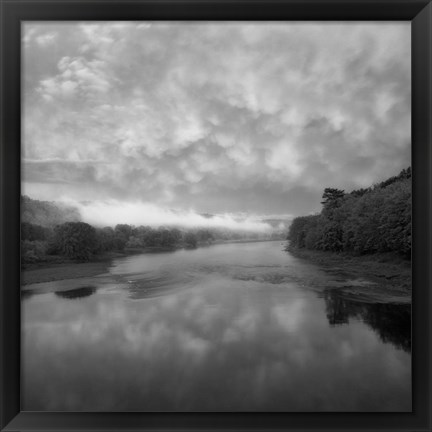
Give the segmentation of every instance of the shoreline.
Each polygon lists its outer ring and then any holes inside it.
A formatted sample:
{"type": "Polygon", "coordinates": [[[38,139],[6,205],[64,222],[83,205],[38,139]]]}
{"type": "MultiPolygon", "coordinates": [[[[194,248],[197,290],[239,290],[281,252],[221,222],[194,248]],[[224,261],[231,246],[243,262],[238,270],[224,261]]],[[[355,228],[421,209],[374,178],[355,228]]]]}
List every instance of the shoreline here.
{"type": "Polygon", "coordinates": [[[367,281],[363,284],[361,283],[356,286],[342,285],[334,288],[341,290],[346,297],[365,298],[372,301],[387,302],[411,302],[412,285],[411,262],[391,253],[380,253],[369,255],[354,256],[345,252],[338,253],[334,252],[300,249],[288,247],[286,251],[295,257],[320,266],[325,272],[340,279],[367,281]]]}
{"type": "MultiPolygon", "coordinates": [[[[407,296],[411,296],[411,262],[403,259],[393,254],[380,254],[356,256],[345,253],[328,252],[293,248],[289,247],[285,250],[297,258],[306,260],[321,267],[326,272],[340,278],[366,279],[372,283],[367,291],[375,290],[407,296]]],[[[33,284],[64,280],[99,276],[108,273],[111,264],[113,259],[139,254],[172,252],[181,249],[164,248],[147,248],[145,249],[132,249],[121,252],[113,252],[101,255],[88,262],[76,262],[66,259],[56,261],[36,263],[21,271],[21,283],[22,287],[33,284]]],[[[279,240],[249,240],[245,241],[233,241],[229,242],[219,241],[202,247],[233,243],[244,243],[270,241],[281,241],[279,240]]]]}
{"type": "Polygon", "coordinates": [[[21,271],[21,288],[28,285],[64,280],[98,276],[108,272],[111,261],[111,258],[103,261],[98,261],[79,263],[75,262],[50,264],[31,269],[25,269],[21,271]]]}

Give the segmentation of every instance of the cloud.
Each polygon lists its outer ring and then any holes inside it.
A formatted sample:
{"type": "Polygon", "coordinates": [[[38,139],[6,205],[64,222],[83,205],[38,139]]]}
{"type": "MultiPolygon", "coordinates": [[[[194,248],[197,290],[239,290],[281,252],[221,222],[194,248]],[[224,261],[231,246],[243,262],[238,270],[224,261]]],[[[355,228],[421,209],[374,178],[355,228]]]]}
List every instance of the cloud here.
{"type": "Polygon", "coordinates": [[[60,183],[71,183],[82,184],[84,181],[89,182],[94,181],[96,176],[96,170],[95,168],[101,161],[93,160],[72,160],[53,158],[54,159],[40,160],[34,160],[28,159],[24,160],[24,166],[22,172],[23,180],[27,182],[60,183]]]}
{"type": "Polygon", "coordinates": [[[77,96],[81,92],[81,97],[87,100],[94,93],[103,93],[108,92],[111,86],[108,74],[105,70],[103,62],[95,60],[88,61],[81,57],[74,58],[64,57],[58,62],[58,67],[60,74],[55,77],[46,79],[40,81],[40,87],[36,89],[46,101],[53,101],[55,97],[63,98],[77,96]]]}
{"type": "Polygon", "coordinates": [[[124,202],[113,200],[108,201],[94,201],[85,203],[81,203],[72,201],[67,201],[68,203],[78,207],[83,220],[96,226],[102,226],[106,225],[115,226],[116,224],[125,223],[138,226],[140,225],[157,227],[166,225],[171,226],[179,226],[193,228],[221,228],[244,231],[250,231],[266,233],[270,232],[272,228],[268,223],[261,221],[259,216],[226,214],[214,215],[210,218],[191,209],[186,211],[182,211],[163,208],[150,203],[136,202],[124,202]]]}
{"type": "Polygon", "coordinates": [[[53,33],[46,33],[42,35],[36,37],[35,40],[38,45],[42,47],[46,47],[54,44],[55,40],[57,37],[57,33],[51,32],[53,33]]]}
{"type": "MultiPolygon", "coordinates": [[[[71,160],[67,173],[73,181],[64,193],[77,200],[77,183],[94,190],[93,198],[139,201],[187,209],[192,205],[203,212],[235,211],[296,213],[317,210],[323,187],[330,186],[350,189],[367,186],[392,175],[410,164],[410,23],[219,23],[116,22],[58,24],[36,23],[24,26],[24,84],[23,152],[26,158],[34,160],[71,160]],[[79,161],[101,160],[84,174],[79,161]],[[302,187],[306,201],[296,193],[302,187]],[[49,41],[50,51],[43,47],[49,41]]],[[[46,184],[55,178],[49,168],[45,178],[42,171],[32,181],[46,184]]],[[[55,196],[54,184],[50,193],[55,196]]]]}

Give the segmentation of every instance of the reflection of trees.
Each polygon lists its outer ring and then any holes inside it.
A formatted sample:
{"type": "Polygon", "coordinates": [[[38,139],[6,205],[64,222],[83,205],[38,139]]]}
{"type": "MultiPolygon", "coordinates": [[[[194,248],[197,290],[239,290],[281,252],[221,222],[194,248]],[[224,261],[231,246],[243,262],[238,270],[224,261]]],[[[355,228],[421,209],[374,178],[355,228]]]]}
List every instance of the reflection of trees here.
{"type": "Polygon", "coordinates": [[[93,286],[83,286],[85,287],[80,287],[75,289],[64,291],[58,291],[54,294],[62,298],[71,299],[76,299],[90,296],[96,292],[96,288],[93,286]]]}
{"type": "Polygon", "coordinates": [[[384,342],[389,342],[393,344],[397,347],[409,352],[411,349],[411,313],[409,305],[374,304],[374,307],[367,309],[367,313],[364,317],[364,321],[376,331],[384,342]]]}
{"type": "Polygon", "coordinates": [[[324,292],[324,297],[326,305],[326,315],[331,326],[349,323],[349,317],[355,317],[360,319],[371,327],[379,336],[382,341],[386,343],[391,343],[397,347],[406,351],[411,351],[411,310],[410,305],[398,304],[364,303],[350,300],[342,297],[340,292],[336,290],[328,290],[324,292]]]}
{"type": "Polygon", "coordinates": [[[352,310],[347,302],[339,296],[333,295],[335,293],[332,291],[325,291],[324,296],[326,304],[326,314],[330,325],[332,326],[340,324],[347,324],[352,310]]]}

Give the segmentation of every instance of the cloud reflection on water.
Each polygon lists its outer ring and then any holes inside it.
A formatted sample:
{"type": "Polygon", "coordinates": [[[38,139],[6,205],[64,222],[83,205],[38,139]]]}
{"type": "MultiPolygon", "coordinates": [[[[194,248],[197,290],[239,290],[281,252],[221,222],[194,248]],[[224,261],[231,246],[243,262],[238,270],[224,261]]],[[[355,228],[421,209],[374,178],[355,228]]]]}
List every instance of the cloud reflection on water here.
{"type": "MultiPolygon", "coordinates": [[[[293,272],[293,267],[268,267],[269,274],[260,280],[235,278],[233,266],[229,272],[201,272],[197,283],[186,290],[170,290],[166,296],[130,298],[127,288],[100,288],[92,295],[75,302],[60,298],[52,293],[30,297],[23,302],[25,329],[23,340],[23,405],[25,410],[178,411],[327,411],[407,411],[411,410],[410,385],[410,353],[395,348],[395,337],[382,338],[378,330],[388,321],[385,308],[380,309],[382,320],[374,320],[375,327],[355,314],[344,325],[330,326],[328,320],[329,306],[315,292],[292,282],[272,283],[271,273],[293,272]]],[[[307,269],[298,264],[294,269],[308,273],[311,282],[320,276],[313,267],[307,269]]],[[[231,251],[245,251],[232,260],[238,262],[246,259],[249,246],[237,246],[231,251]]],[[[363,304],[360,311],[368,311],[368,306],[363,304]]],[[[267,251],[270,246],[262,245],[260,250],[267,251]]],[[[268,252],[265,259],[276,260],[268,252]]],[[[170,267],[173,254],[166,258],[170,267]]],[[[386,334],[391,333],[391,327],[387,326],[386,334]]]]}
{"type": "Polygon", "coordinates": [[[200,291],[175,294],[164,298],[138,301],[126,299],[122,302],[111,296],[103,294],[89,298],[84,308],[66,302],[56,309],[50,322],[45,322],[43,333],[36,322],[28,327],[25,342],[26,350],[38,354],[26,360],[28,370],[38,370],[40,374],[27,376],[26,385],[43,390],[25,401],[25,407],[48,409],[153,410],[167,409],[242,409],[310,410],[336,407],[343,410],[358,406],[359,401],[366,410],[375,406],[375,398],[384,397],[378,386],[369,402],[365,397],[374,382],[387,384],[385,409],[392,409],[392,404],[409,408],[398,399],[397,387],[390,393],[387,386],[393,387],[390,377],[406,375],[408,357],[383,345],[369,328],[359,323],[331,330],[322,311],[321,299],[292,299],[280,295],[272,299],[264,290],[255,290],[243,296],[219,282],[219,291],[224,290],[225,302],[215,307],[215,289],[210,284],[200,291]],[[373,359],[370,369],[371,376],[367,386],[361,383],[368,355],[373,359]],[[80,394],[83,398],[61,399],[55,396],[60,388],[67,394],[80,394]],[[123,386],[127,397],[117,391],[118,386],[123,386]],[[170,384],[168,388],[161,388],[162,383],[170,384]],[[87,392],[94,397],[83,397],[87,392]],[[341,399],[340,392],[346,393],[341,399]]]}

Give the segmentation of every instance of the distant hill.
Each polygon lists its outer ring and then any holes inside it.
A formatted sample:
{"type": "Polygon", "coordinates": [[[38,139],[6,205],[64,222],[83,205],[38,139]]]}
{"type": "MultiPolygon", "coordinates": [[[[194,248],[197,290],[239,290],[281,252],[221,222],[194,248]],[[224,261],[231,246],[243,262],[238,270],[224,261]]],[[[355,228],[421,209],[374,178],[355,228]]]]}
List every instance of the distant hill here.
{"type": "Polygon", "coordinates": [[[52,227],[65,222],[74,222],[81,221],[81,216],[79,210],[75,207],[66,205],[56,202],[34,200],[26,196],[21,196],[21,221],[45,227],[52,227]]]}

